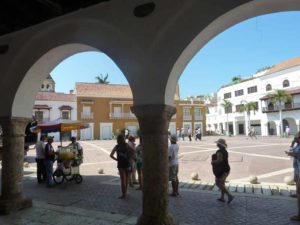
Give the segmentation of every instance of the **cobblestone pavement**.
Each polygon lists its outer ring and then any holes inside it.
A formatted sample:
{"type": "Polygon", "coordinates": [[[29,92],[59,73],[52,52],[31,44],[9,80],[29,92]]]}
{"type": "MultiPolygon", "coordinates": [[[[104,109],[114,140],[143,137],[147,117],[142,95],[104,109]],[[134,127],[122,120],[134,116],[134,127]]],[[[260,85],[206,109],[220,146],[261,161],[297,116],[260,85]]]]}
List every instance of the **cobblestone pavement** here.
{"type": "MultiPolygon", "coordinates": [[[[0,217],[0,224],[33,225],[42,225],[47,224],[54,225],[77,225],[81,224],[100,225],[104,224],[108,225],[123,224],[135,224],[137,218],[141,213],[141,192],[131,188],[128,200],[121,200],[116,197],[120,195],[120,187],[116,185],[106,184],[107,180],[116,179],[112,176],[99,175],[97,176],[84,176],[84,180],[82,184],[77,184],[74,182],[68,182],[50,189],[41,184],[37,184],[35,179],[29,176],[24,178],[24,191],[27,196],[34,199],[34,207],[6,216],[0,217]]],[[[293,224],[297,224],[289,220],[289,216],[294,214],[297,210],[296,199],[278,196],[269,197],[236,193],[234,201],[230,204],[223,203],[216,200],[219,195],[217,192],[202,190],[181,189],[179,198],[169,198],[169,205],[170,211],[181,224],[190,225],[226,224],[235,225],[243,224],[256,225],[274,224],[278,225],[293,224]]]]}

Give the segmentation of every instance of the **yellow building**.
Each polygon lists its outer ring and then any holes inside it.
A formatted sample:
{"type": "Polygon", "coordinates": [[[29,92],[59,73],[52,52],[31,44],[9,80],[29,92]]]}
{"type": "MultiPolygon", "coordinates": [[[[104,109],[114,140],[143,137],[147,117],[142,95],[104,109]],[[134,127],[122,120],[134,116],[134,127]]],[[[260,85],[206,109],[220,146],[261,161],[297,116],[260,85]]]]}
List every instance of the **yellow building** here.
{"type": "MultiPolygon", "coordinates": [[[[90,128],[81,131],[81,139],[111,139],[122,132],[126,127],[131,135],[136,135],[139,128],[138,122],[135,116],[129,108],[133,105],[131,88],[127,85],[109,84],[87,83],[76,83],[75,92],[77,100],[77,118],[82,121],[86,122],[90,124],[90,128]]],[[[205,107],[202,101],[180,100],[179,88],[177,88],[175,96],[175,102],[177,113],[171,119],[169,128],[171,133],[175,134],[177,129],[184,128],[185,133],[189,127],[194,131],[199,126],[202,130],[202,134],[205,134],[205,107]]]]}

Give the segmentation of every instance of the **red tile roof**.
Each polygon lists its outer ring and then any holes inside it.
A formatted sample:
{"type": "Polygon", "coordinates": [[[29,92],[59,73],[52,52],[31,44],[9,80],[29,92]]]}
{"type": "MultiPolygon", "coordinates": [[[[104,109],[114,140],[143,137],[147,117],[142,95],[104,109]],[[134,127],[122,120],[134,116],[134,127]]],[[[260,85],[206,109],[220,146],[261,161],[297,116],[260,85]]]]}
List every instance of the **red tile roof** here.
{"type": "Polygon", "coordinates": [[[77,82],[76,84],[75,91],[77,96],[82,97],[92,97],[113,98],[122,98],[131,99],[133,98],[131,90],[129,86],[130,85],[111,84],[107,84],[89,83],[85,83],[77,82]]]}
{"type": "Polygon", "coordinates": [[[300,57],[295,58],[291,59],[290,59],[286,61],[280,63],[274,66],[267,71],[264,75],[268,75],[274,73],[284,70],[300,65],[300,57]]]}
{"type": "Polygon", "coordinates": [[[38,92],[38,94],[36,96],[36,100],[56,101],[64,101],[75,102],[76,100],[76,96],[73,94],[69,94],[53,92],[38,92]]]}
{"type": "Polygon", "coordinates": [[[34,107],[32,108],[37,109],[51,109],[52,107],[47,106],[49,105],[34,105],[34,107]]]}

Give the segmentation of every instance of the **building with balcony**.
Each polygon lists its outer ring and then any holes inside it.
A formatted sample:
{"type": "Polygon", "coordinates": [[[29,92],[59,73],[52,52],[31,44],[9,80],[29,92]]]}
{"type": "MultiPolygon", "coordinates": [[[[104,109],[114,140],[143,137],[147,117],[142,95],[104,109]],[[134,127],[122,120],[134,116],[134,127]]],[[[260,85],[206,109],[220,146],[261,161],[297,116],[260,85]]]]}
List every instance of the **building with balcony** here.
{"type": "MultiPolygon", "coordinates": [[[[55,92],[55,82],[49,74],[41,85],[40,90],[37,94],[36,97],[33,109],[33,115],[35,119],[38,123],[42,123],[60,118],[64,119],[68,119],[77,120],[77,111],[76,98],[72,91],[68,94],[55,92]]],[[[77,135],[76,130],[71,132],[66,132],[62,134],[62,138],[68,140],[71,135],[77,135]]],[[[55,141],[61,140],[60,139],[58,131],[57,133],[51,133],[50,135],[54,136],[55,141]]]]}
{"type": "MultiPolygon", "coordinates": [[[[107,139],[111,139],[122,132],[125,128],[128,129],[130,134],[137,135],[139,125],[136,116],[131,111],[131,106],[133,105],[131,88],[127,85],[109,84],[86,83],[82,83],[76,83],[75,92],[77,100],[77,104],[78,110],[77,115],[79,120],[89,123],[90,128],[81,131],[81,139],[99,139],[103,140],[107,139]]],[[[174,104],[176,105],[177,113],[172,117],[169,126],[170,133],[176,134],[176,130],[183,128],[187,131],[189,127],[194,130],[199,127],[201,128],[203,133],[205,133],[205,108],[203,102],[199,101],[185,100],[180,100],[179,93],[179,87],[177,87],[174,104]]]]}
{"type": "Polygon", "coordinates": [[[248,133],[249,129],[254,129],[258,135],[268,136],[269,135],[281,135],[289,126],[290,134],[294,134],[299,131],[300,119],[300,56],[286,61],[273,66],[265,70],[255,74],[250,78],[241,80],[240,82],[234,83],[221,87],[215,95],[215,102],[207,102],[207,129],[214,132],[221,133],[225,133],[228,124],[228,132],[234,135],[243,135],[248,133]],[[284,90],[291,95],[291,101],[288,102],[276,103],[270,101],[269,95],[274,93],[277,90],[284,90]],[[255,102],[257,106],[257,111],[252,111],[248,114],[240,110],[242,105],[249,102],[255,102]],[[222,106],[224,99],[231,102],[232,106],[224,109],[222,106]],[[280,117],[279,108],[282,112],[281,116],[282,120],[280,123],[280,117]]]}

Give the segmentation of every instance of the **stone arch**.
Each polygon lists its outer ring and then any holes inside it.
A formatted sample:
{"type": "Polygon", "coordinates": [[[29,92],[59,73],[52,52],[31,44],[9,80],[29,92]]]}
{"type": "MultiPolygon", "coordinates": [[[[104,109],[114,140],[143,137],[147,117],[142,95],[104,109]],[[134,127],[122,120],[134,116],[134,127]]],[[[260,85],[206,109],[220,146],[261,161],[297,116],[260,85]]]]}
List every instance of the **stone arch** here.
{"type": "Polygon", "coordinates": [[[294,11],[300,11],[300,2],[296,0],[280,1],[282,0],[268,0],[264,1],[254,0],[241,5],[229,11],[216,19],[211,23],[204,29],[199,31],[198,33],[183,50],[172,67],[167,83],[165,95],[165,102],[171,104],[173,101],[171,96],[174,96],[176,85],[179,79],[179,78],[186,66],[194,56],[206,43],[219,34],[229,28],[241,22],[254,17],[258,16],[277,12],[294,11]]]}
{"type": "Polygon", "coordinates": [[[91,51],[100,51],[90,46],[79,44],[67,44],[55,48],[43,55],[40,59],[35,62],[25,75],[25,76],[18,88],[13,104],[12,109],[12,115],[18,117],[22,117],[22,115],[29,118],[31,117],[32,109],[34,102],[35,96],[40,86],[43,81],[52,70],[61,62],[65,59],[75,54],[80,52],[91,51]]]}
{"type": "Polygon", "coordinates": [[[297,126],[296,121],[295,119],[291,117],[286,117],[288,118],[283,118],[282,122],[283,126],[283,131],[286,132],[286,128],[289,127],[289,130],[290,128],[289,134],[294,135],[296,135],[297,131],[297,126]]]}
{"type": "Polygon", "coordinates": [[[276,137],[277,133],[276,124],[274,121],[269,121],[267,124],[268,131],[268,135],[275,135],[276,137]]]}
{"type": "MultiPolygon", "coordinates": [[[[87,51],[101,51],[113,60],[123,73],[131,86],[129,77],[131,73],[130,69],[135,68],[135,65],[129,66],[129,59],[135,58],[129,55],[137,53],[134,49],[128,50],[129,46],[132,46],[130,38],[124,37],[120,39],[121,33],[115,28],[104,24],[100,21],[88,20],[65,20],[45,27],[44,25],[43,29],[37,30],[36,35],[28,37],[25,35],[19,37],[20,41],[11,52],[12,57],[4,58],[12,64],[21,65],[17,67],[10,67],[6,72],[3,77],[13,77],[7,84],[0,88],[1,94],[6,93],[7,98],[0,103],[1,107],[0,116],[25,117],[30,118],[28,109],[32,107],[32,103],[33,95],[38,91],[43,80],[52,69],[64,59],[74,54],[87,51]],[[25,43],[23,46],[21,42],[25,43]]],[[[132,63],[139,63],[135,60],[131,60],[132,63]]]]}

